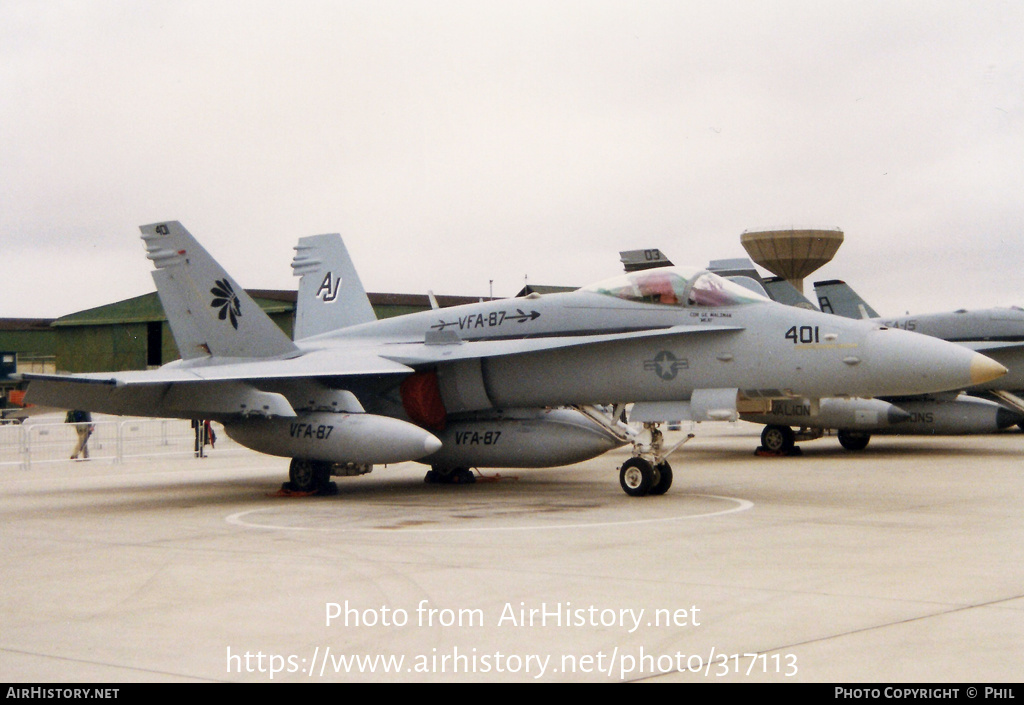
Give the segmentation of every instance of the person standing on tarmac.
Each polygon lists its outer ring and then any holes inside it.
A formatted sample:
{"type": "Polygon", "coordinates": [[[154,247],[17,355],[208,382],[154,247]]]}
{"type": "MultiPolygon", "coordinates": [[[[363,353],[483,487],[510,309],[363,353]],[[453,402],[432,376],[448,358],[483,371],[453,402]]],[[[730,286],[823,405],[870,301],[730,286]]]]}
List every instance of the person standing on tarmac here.
{"type": "Polygon", "coordinates": [[[74,460],[78,459],[80,454],[84,460],[89,458],[89,453],[87,444],[89,439],[95,428],[92,422],[91,412],[79,410],[70,410],[67,414],[65,422],[75,424],[76,431],[78,436],[78,441],[70,458],[74,460]]]}

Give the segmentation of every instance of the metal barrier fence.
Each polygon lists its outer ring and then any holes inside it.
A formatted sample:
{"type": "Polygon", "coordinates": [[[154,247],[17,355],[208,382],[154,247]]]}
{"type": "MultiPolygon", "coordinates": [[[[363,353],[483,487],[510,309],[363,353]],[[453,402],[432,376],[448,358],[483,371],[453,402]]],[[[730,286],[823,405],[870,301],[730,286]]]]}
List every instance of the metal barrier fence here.
{"type": "MultiPolygon", "coordinates": [[[[171,419],[133,419],[111,421],[100,420],[91,424],[93,430],[86,443],[89,460],[120,462],[135,458],[196,455],[196,435],[190,421],[171,419]]],[[[18,466],[26,470],[37,464],[63,462],[70,462],[72,454],[79,442],[79,436],[74,423],[26,423],[18,425],[0,425],[0,466],[18,466]]],[[[212,424],[216,439],[216,455],[243,450],[242,446],[229,439],[219,424],[212,424]]],[[[210,447],[206,446],[202,452],[211,453],[210,447]]]]}

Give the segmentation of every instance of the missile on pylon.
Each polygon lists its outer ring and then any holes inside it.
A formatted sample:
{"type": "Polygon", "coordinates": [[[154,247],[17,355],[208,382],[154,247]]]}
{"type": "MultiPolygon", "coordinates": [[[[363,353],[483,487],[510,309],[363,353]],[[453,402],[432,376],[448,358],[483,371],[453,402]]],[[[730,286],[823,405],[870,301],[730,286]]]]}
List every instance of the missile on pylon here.
{"type": "Polygon", "coordinates": [[[863,449],[870,438],[870,433],[879,428],[887,428],[910,418],[910,414],[902,408],[883,400],[870,398],[824,398],[815,405],[809,399],[795,400],[774,400],[766,413],[742,413],[741,419],[766,425],[762,432],[762,449],[772,454],[787,454],[792,451],[796,442],[820,438],[826,429],[839,429],[840,444],[849,449],[863,449]],[[800,426],[800,433],[793,431],[792,426],[800,426]]]}
{"type": "Polygon", "coordinates": [[[908,413],[909,417],[901,422],[873,431],[879,434],[921,435],[950,435],[994,433],[1024,422],[1024,415],[993,401],[962,394],[953,399],[898,400],[898,405],[908,413]]]}
{"type": "Polygon", "coordinates": [[[891,426],[910,419],[910,414],[901,407],[879,399],[847,398],[828,398],[820,400],[817,410],[808,399],[774,400],[766,413],[757,414],[741,413],[742,420],[769,425],[779,425],[826,429],[874,430],[891,426]]]}

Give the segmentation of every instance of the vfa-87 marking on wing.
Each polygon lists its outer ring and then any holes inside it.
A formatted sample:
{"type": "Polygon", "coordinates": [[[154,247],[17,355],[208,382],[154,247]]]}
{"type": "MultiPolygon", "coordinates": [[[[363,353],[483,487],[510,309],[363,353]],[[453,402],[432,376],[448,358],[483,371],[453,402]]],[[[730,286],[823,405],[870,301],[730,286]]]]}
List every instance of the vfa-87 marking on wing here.
{"type": "MultiPolygon", "coordinates": [[[[862,397],[920,394],[974,385],[1006,373],[1004,368],[985,356],[944,341],[863,322],[780,305],[702,269],[664,268],[633,272],[567,293],[531,296],[518,302],[532,320],[491,327],[435,330],[440,313],[446,321],[510,310],[510,302],[499,300],[376,320],[354,269],[342,273],[334,303],[316,299],[297,322],[296,342],[289,339],[177,221],[141,227],[159,295],[183,359],[151,371],[29,376],[28,402],[116,414],[220,420],[229,434],[254,450],[293,458],[290,480],[302,489],[324,488],[330,475],[358,474],[375,464],[417,460],[427,463],[461,447],[485,452],[518,435],[522,444],[495,457],[503,461],[521,456],[523,464],[542,465],[572,457],[557,432],[541,433],[541,443],[531,447],[526,428],[565,429],[584,416],[576,437],[602,433],[608,448],[630,442],[634,456],[619,469],[620,483],[628,495],[661,494],[673,476],[658,426],[669,419],[736,419],[740,408],[786,398],[862,397]],[[497,443],[460,444],[447,430],[501,433],[497,443]],[[630,436],[620,425],[623,408],[632,403],[629,420],[645,424],[645,433],[630,436]],[[553,419],[547,409],[584,411],[572,420],[553,419]],[[659,359],[686,360],[686,367],[650,365],[659,359]]],[[[299,250],[300,268],[317,276],[316,256],[299,250]]],[[[457,456],[445,463],[467,463],[473,456],[457,456]]],[[[589,454],[600,446],[582,443],[589,454]]]]}

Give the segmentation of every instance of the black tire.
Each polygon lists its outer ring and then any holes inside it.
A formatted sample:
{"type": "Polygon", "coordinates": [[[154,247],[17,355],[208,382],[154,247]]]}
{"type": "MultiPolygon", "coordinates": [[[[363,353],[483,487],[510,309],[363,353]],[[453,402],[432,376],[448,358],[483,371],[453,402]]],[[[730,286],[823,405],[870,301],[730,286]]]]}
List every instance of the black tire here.
{"type": "Polygon", "coordinates": [[[476,482],[476,477],[471,468],[444,468],[432,465],[432,469],[427,472],[424,479],[425,482],[431,484],[471,484],[476,482]]]}
{"type": "Polygon", "coordinates": [[[298,492],[321,492],[330,484],[330,465],[325,462],[295,458],[290,462],[289,473],[289,478],[292,490],[298,492]]]}
{"type": "Polygon", "coordinates": [[[837,432],[837,437],[842,447],[851,451],[859,451],[864,449],[868,444],[871,437],[869,433],[853,431],[847,431],[841,430],[837,432]]]}
{"type": "Polygon", "coordinates": [[[452,482],[455,484],[472,484],[476,482],[476,477],[471,468],[457,468],[452,473],[452,482]]]}
{"type": "Polygon", "coordinates": [[[795,444],[795,434],[791,428],[787,426],[777,425],[768,425],[763,430],[761,436],[762,447],[766,450],[775,453],[787,453],[791,451],[795,444]]]}
{"type": "Polygon", "coordinates": [[[671,486],[673,479],[673,473],[671,467],[665,460],[654,467],[658,479],[654,484],[649,491],[649,495],[662,495],[666,493],[671,486]]]}
{"type": "Polygon", "coordinates": [[[620,485],[627,495],[634,497],[644,496],[648,494],[655,483],[655,472],[652,464],[640,457],[633,457],[626,461],[620,468],[620,485]]]}

